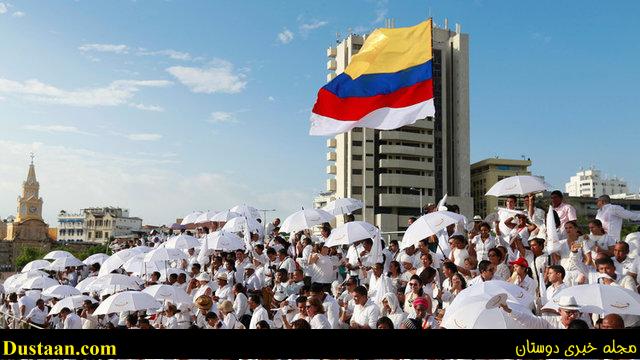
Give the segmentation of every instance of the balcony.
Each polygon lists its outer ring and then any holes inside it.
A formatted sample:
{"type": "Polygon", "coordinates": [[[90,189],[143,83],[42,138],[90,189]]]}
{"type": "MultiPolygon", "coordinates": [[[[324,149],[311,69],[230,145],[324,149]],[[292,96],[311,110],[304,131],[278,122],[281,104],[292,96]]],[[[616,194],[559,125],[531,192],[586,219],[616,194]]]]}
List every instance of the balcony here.
{"type": "Polygon", "coordinates": [[[330,47],[328,48],[327,49],[327,57],[334,58],[337,56],[337,48],[335,47],[330,47]]]}
{"type": "MultiPolygon", "coordinates": [[[[379,194],[379,206],[384,207],[394,207],[415,208],[419,208],[420,202],[420,198],[418,194],[415,195],[411,194],[379,194]]],[[[423,200],[423,204],[426,204],[426,196],[423,200]]]]}
{"type": "Polygon", "coordinates": [[[336,60],[332,59],[327,62],[327,70],[335,71],[337,68],[337,64],[336,60]]]}
{"type": "Polygon", "coordinates": [[[337,167],[334,165],[330,165],[326,167],[326,170],[327,174],[331,174],[335,175],[337,172],[337,167]]]}
{"type": "Polygon", "coordinates": [[[329,82],[331,81],[337,76],[335,72],[331,72],[327,74],[326,81],[329,82]]]}
{"type": "Polygon", "coordinates": [[[379,153],[382,154],[408,155],[415,156],[422,156],[426,157],[434,155],[434,150],[426,148],[406,146],[396,145],[380,145],[379,149],[379,153]]]}
{"type": "Polygon", "coordinates": [[[380,140],[387,140],[406,141],[419,142],[424,143],[432,142],[433,136],[431,135],[414,133],[399,131],[381,131],[379,134],[380,140]]]}
{"type": "Polygon", "coordinates": [[[331,151],[333,152],[327,152],[327,161],[335,161],[337,160],[337,156],[336,152],[331,151]]]}
{"type": "Polygon", "coordinates": [[[327,139],[326,144],[327,147],[332,148],[336,148],[337,144],[337,140],[334,138],[329,138],[331,139],[327,139]]]}
{"type": "Polygon", "coordinates": [[[336,190],[336,179],[327,179],[326,182],[326,191],[333,192],[337,191],[336,190]]]}
{"type": "Polygon", "coordinates": [[[379,174],[379,186],[386,187],[406,187],[427,188],[431,188],[435,187],[435,182],[433,177],[421,176],[417,175],[395,174],[379,174]]]}
{"type": "Polygon", "coordinates": [[[391,159],[380,159],[379,162],[379,167],[382,168],[400,169],[421,170],[434,170],[434,164],[423,161],[398,160],[391,159]]]}

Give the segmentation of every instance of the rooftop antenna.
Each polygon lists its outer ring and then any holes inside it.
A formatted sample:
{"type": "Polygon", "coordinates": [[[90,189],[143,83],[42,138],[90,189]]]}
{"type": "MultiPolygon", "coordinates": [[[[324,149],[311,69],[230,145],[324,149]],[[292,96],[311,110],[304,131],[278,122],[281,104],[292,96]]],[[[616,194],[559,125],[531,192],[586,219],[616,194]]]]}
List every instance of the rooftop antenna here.
{"type": "Polygon", "coordinates": [[[35,154],[32,152],[30,153],[31,163],[29,164],[33,165],[34,163],[35,154]]]}

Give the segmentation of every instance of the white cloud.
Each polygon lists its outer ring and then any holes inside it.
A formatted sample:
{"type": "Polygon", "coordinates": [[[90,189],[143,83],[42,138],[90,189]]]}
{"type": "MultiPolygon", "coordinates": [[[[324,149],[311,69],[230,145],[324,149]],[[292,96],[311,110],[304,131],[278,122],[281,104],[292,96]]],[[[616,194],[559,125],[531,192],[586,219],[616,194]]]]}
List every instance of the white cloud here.
{"type": "Polygon", "coordinates": [[[225,93],[232,94],[241,92],[245,88],[247,83],[245,74],[234,71],[234,66],[230,62],[223,60],[217,60],[202,68],[194,67],[173,66],[165,70],[178,79],[181,83],[190,88],[193,93],[205,93],[209,94],[216,93],[225,93]]]}
{"type": "Polygon", "coordinates": [[[53,133],[72,133],[76,134],[85,135],[96,136],[96,134],[91,133],[79,130],[78,128],[73,126],[57,125],[26,125],[22,127],[27,130],[42,132],[53,133]]]}
{"type": "Polygon", "coordinates": [[[237,117],[236,117],[235,113],[230,112],[216,111],[217,112],[212,112],[210,117],[207,121],[211,123],[237,123],[238,121],[237,117]]]}
{"type": "Polygon", "coordinates": [[[5,14],[8,10],[7,11],[7,7],[4,3],[0,2],[0,15],[3,14],[5,14]]]}
{"type": "Polygon", "coordinates": [[[161,139],[163,135],[152,133],[140,133],[138,134],[128,134],[124,136],[127,138],[133,141],[157,141],[161,139]]]}
{"type": "Polygon", "coordinates": [[[94,52],[107,52],[119,54],[124,54],[128,53],[129,49],[128,45],[119,44],[121,45],[109,44],[85,44],[77,48],[81,51],[86,52],[96,51],[94,52]]]}
{"type": "Polygon", "coordinates": [[[291,42],[293,40],[294,36],[294,34],[289,30],[285,28],[281,33],[279,33],[277,37],[279,41],[283,44],[287,44],[291,42]]]}
{"type": "Polygon", "coordinates": [[[145,105],[141,103],[137,104],[133,103],[128,104],[132,107],[142,110],[149,111],[158,112],[162,112],[165,110],[162,107],[153,105],[145,105]]]}
{"type": "Polygon", "coordinates": [[[168,49],[156,51],[149,51],[143,48],[139,48],[137,54],[141,56],[165,56],[175,60],[179,60],[188,61],[192,59],[192,57],[189,53],[177,51],[172,49],[168,49]]]}
{"type": "Polygon", "coordinates": [[[269,96],[268,99],[268,100],[272,102],[276,100],[275,99],[273,96],[269,96]]]}
{"type": "Polygon", "coordinates": [[[125,104],[139,91],[144,87],[166,87],[173,83],[165,80],[117,80],[105,87],[97,88],[84,88],[73,90],[64,90],[48,84],[43,83],[36,79],[32,79],[21,82],[0,78],[0,94],[7,94],[21,96],[28,100],[54,104],[84,107],[107,106],[117,106],[125,104]]]}
{"type": "Polygon", "coordinates": [[[26,14],[24,12],[20,11],[17,11],[12,14],[12,17],[20,18],[25,16],[26,14]]]}
{"type": "Polygon", "coordinates": [[[375,14],[376,18],[373,23],[380,23],[384,21],[387,16],[388,12],[388,7],[387,9],[388,1],[389,0],[378,0],[376,3],[375,14]]]}
{"type": "Polygon", "coordinates": [[[317,29],[324,26],[328,24],[328,22],[326,21],[320,21],[316,20],[309,23],[304,23],[300,26],[300,30],[304,32],[306,32],[317,29]]]}
{"type": "Polygon", "coordinates": [[[243,174],[208,172],[193,173],[174,171],[180,164],[179,158],[163,157],[158,154],[114,154],[63,146],[54,146],[42,143],[24,143],[0,140],[0,153],[6,155],[0,163],[0,173],[4,174],[0,179],[0,218],[15,214],[16,197],[26,176],[28,164],[28,153],[36,152],[36,173],[41,186],[40,194],[44,200],[44,217],[51,227],[57,226],[57,214],[62,209],[76,213],[82,208],[94,206],[119,206],[130,210],[131,215],[143,218],[143,224],[169,225],[179,218],[194,210],[221,210],[245,203],[259,208],[279,210],[267,214],[270,220],[276,216],[283,217],[300,209],[301,205],[309,204],[313,194],[309,191],[294,188],[285,190],[251,186],[243,182],[243,174]]]}

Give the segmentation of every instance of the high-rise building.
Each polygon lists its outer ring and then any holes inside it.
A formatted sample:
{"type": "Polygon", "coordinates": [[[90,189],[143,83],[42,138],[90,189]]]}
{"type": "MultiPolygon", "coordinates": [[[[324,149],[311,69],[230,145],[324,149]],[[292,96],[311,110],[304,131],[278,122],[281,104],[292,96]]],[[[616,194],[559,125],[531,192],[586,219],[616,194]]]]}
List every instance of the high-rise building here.
{"type": "Polygon", "coordinates": [[[626,182],[621,179],[615,177],[611,178],[602,177],[601,171],[591,167],[590,169],[578,171],[576,175],[571,177],[569,182],[565,184],[565,190],[570,196],[581,197],[598,197],[604,195],[609,195],[626,193],[628,191],[626,182]]]}
{"type": "MultiPolygon", "coordinates": [[[[486,192],[495,184],[499,181],[508,177],[520,175],[531,175],[528,167],[532,165],[530,160],[518,160],[494,158],[490,158],[471,164],[471,193],[473,197],[474,208],[475,214],[485,217],[496,210],[494,209],[499,206],[505,207],[505,198],[499,198],[492,196],[485,196],[486,192]]],[[[523,208],[522,199],[519,200],[518,208],[523,208]]]]}
{"type": "MultiPolygon", "coordinates": [[[[327,167],[328,178],[326,190],[333,195],[324,194],[324,198],[339,198],[350,197],[362,200],[365,206],[362,210],[355,213],[357,220],[363,220],[378,226],[384,232],[401,231],[407,229],[407,218],[421,214],[420,208],[429,203],[434,203],[448,193],[448,203],[459,205],[463,214],[472,215],[472,200],[470,196],[469,161],[469,36],[461,32],[460,26],[456,24],[456,31],[433,27],[433,75],[436,117],[421,119],[414,124],[397,129],[384,131],[364,128],[357,128],[327,140],[327,160],[331,163],[327,167]]],[[[328,48],[327,81],[344,71],[353,55],[362,47],[366,36],[351,34],[334,46],[328,48]]]]}

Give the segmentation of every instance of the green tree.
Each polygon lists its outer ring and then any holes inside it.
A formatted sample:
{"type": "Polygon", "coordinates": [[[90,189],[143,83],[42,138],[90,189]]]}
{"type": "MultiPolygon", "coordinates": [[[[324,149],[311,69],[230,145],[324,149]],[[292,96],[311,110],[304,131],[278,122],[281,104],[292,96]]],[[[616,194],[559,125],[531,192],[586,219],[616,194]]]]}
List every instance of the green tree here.
{"type": "Polygon", "coordinates": [[[43,258],[47,253],[44,249],[31,247],[25,247],[21,249],[21,253],[16,259],[16,265],[17,269],[22,269],[25,265],[31,261],[43,258]]]}

